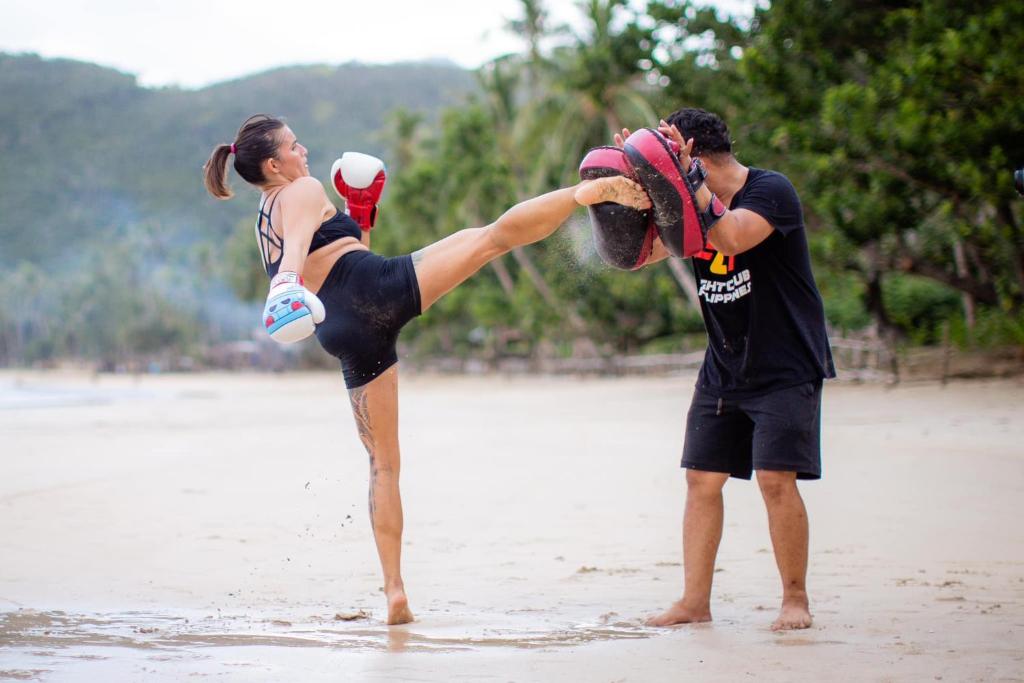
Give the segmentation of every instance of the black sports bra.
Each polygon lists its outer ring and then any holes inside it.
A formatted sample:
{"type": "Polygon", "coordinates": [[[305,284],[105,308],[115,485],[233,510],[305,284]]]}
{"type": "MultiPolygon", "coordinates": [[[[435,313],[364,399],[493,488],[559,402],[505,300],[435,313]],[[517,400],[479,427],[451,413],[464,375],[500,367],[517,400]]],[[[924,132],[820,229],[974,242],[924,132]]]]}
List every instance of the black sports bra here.
{"type": "MultiPolygon", "coordinates": [[[[271,222],[271,214],[278,194],[274,194],[268,209],[264,210],[268,197],[261,202],[255,229],[264,266],[269,277],[274,277],[278,272],[283,255],[283,239],[273,228],[271,222]],[[271,247],[278,249],[278,255],[275,261],[270,260],[271,247]]],[[[312,237],[308,254],[313,252],[344,237],[362,238],[362,232],[358,224],[347,214],[338,210],[332,217],[322,223],[312,237]]]]}

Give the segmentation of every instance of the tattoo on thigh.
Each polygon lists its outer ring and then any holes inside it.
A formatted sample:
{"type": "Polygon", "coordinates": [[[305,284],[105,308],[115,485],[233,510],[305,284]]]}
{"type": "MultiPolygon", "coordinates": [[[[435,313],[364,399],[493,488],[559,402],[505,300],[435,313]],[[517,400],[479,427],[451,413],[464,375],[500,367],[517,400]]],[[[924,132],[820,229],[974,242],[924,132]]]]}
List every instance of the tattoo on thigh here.
{"type": "Polygon", "coordinates": [[[420,263],[423,259],[425,250],[421,249],[411,254],[412,264],[413,262],[414,267],[420,263]]]}

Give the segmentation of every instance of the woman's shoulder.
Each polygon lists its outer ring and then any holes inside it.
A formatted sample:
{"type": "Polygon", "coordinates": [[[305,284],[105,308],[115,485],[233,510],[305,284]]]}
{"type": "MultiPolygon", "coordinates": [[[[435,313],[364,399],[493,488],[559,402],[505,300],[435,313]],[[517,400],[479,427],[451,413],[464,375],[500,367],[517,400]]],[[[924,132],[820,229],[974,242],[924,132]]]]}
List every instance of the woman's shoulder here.
{"type": "Polygon", "coordinates": [[[293,181],[281,190],[281,198],[285,197],[303,199],[309,198],[322,199],[326,198],[326,193],[323,186],[319,180],[312,176],[304,176],[293,181]]]}

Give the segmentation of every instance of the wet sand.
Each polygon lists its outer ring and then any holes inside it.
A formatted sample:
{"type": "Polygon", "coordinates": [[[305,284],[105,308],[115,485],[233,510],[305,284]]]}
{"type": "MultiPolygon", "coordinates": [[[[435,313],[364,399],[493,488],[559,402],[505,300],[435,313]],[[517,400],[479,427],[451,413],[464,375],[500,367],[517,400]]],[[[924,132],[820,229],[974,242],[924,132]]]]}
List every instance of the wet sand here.
{"type": "Polygon", "coordinates": [[[757,485],[733,481],[726,488],[726,526],[715,581],[712,625],[649,629],[641,621],[677,598],[681,590],[681,521],[684,476],[677,465],[692,376],[608,380],[417,377],[402,378],[403,483],[406,512],[405,577],[417,623],[388,629],[366,509],[367,459],[358,441],[340,376],[330,374],[146,376],[139,378],[6,371],[0,382],[0,680],[182,680],[422,681],[905,680],[1023,681],[1024,675],[1024,383],[1018,380],[888,387],[830,384],[824,402],[824,480],[800,485],[811,516],[810,587],[815,626],[805,632],[770,632],[781,595],[757,485]]]}

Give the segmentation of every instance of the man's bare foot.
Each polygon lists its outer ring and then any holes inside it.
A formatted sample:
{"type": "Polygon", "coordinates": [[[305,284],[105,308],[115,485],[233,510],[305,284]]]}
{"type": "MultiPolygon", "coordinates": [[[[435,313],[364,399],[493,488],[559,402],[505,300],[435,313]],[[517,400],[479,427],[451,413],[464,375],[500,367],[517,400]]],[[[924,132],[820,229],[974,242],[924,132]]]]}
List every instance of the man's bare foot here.
{"type": "Polygon", "coordinates": [[[812,624],[812,619],[809,609],[809,603],[806,595],[800,597],[784,598],[779,616],[771,626],[771,631],[779,631],[809,628],[812,624]]]}
{"type": "Polygon", "coordinates": [[[670,608],[660,614],[648,618],[645,623],[649,626],[655,626],[660,627],[688,623],[709,622],[713,619],[708,605],[701,608],[695,608],[685,605],[683,599],[672,604],[670,608]]]}
{"type": "Polygon", "coordinates": [[[397,587],[390,590],[386,591],[386,595],[388,604],[388,614],[387,625],[395,625],[414,622],[414,617],[408,605],[408,600],[403,587],[397,587]]]}
{"type": "Polygon", "coordinates": [[[585,206],[605,202],[611,202],[631,207],[640,210],[650,209],[652,205],[650,199],[647,194],[639,184],[623,176],[613,176],[587,181],[581,184],[575,193],[574,197],[578,204],[585,206]]]}

